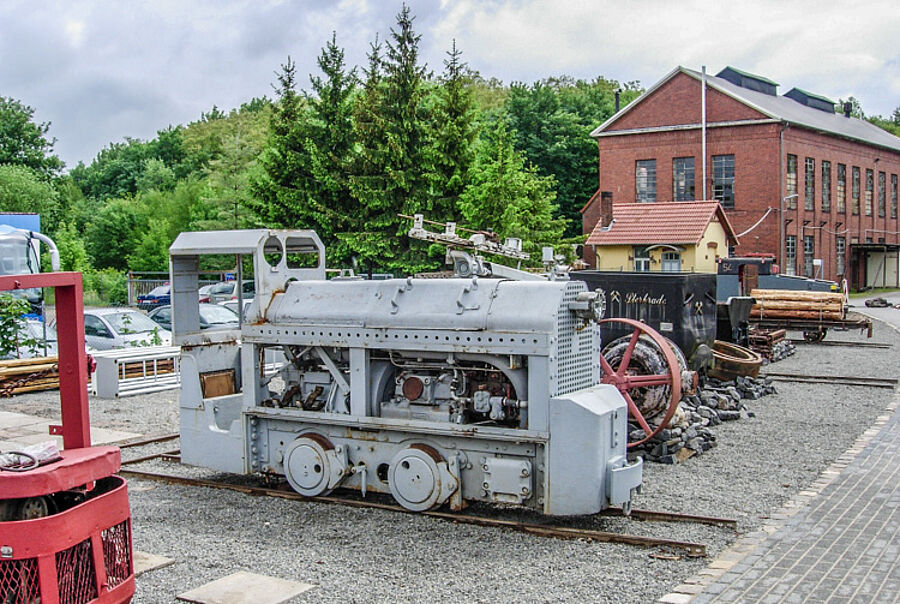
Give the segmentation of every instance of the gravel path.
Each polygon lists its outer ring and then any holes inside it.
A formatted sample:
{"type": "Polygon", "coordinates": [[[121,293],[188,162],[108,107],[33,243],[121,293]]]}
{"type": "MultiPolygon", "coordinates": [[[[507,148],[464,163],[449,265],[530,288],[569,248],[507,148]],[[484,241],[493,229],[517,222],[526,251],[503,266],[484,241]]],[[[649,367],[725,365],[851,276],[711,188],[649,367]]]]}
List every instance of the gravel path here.
{"type": "MultiPolygon", "coordinates": [[[[542,538],[495,529],[461,525],[415,515],[246,496],[237,493],[166,485],[132,479],[130,483],[135,548],[176,559],[174,566],[144,574],[138,581],[135,602],[173,602],[174,595],[241,569],[316,584],[316,588],[291,602],[424,601],[459,600],[481,602],[544,601],[651,602],[710,562],[696,559],[663,560],[649,557],[655,551],[627,546],[542,538]]],[[[779,394],[748,402],[756,417],[714,427],[719,446],[678,466],[645,464],[644,492],[634,504],[639,507],[739,518],[741,533],[759,528],[761,520],[810,483],[864,431],[894,395],[886,389],[778,382],[779,394]]],[[[895,377],[900,363],[900,335],[878,323],[872,340],[894,344],[890,349],[798,346],[798,354],[772,366],[773,371],[895,377]]],[[[112,401],[91,400],[94,424],[152,435],[177,431],[177,394],[173,391],[112,401]]],[[[713,557],[736,537],[729,529],[683,524],[647,523],[607,517],[574,519],[573,524],[706,543],[713,557]]],[[[57,398],[36,393],[4,401],[3,409],[53,417],[57,398]]],[[[182,468],[167,462],[147,462],[142,469],[209,475],[210,471],[182,468]]],[[[474,509],[509,518],[536,519],[522,510],[474,509]]],[[[125,453],[127,457],[175,447],[175,441],[125,453]]],[[[828,340],[866,340],[854,332],[829,332],[828,340]]]]}

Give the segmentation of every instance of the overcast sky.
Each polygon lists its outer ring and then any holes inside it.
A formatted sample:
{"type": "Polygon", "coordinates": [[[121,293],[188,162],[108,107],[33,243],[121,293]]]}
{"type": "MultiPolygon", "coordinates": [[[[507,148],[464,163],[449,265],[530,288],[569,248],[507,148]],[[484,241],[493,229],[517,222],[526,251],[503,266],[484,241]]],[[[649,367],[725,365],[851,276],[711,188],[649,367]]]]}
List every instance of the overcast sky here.
{"type": "MultiPolygon", "coordinates": [[[[234,0],[84,1],[0,0],[0,96],[14,97],[35,108],[37,121],[52,121],[51,135],[57,138],[56,151],[69,167],[91,160],[106,144],[128,137],[151,138],[165,126],[193,121],[214,105],[227,110],[255,96],[271,95],[274,73],[289,54],[296,62],[305,88],[319,51],[334,30],[350,64],[363,64],[369,43],[389,30],[402,3],[382,0],[234,0]]],[[[597,2],[556,0],[487,1],[411,0],[423,58],[437,72],[454,37],[468,64],[486,77],[529,82],[553,75],[567,74],[583,78],[603,77],[624,81],[638,80],[647,88],[678,65],[698,69],[704,64],[713,75],[728,64],[778,81],[781,94],[795,86],[835,99],[856,96],[867,114],[889,115],[900,103],[900,5],[896,0],[844,1],[757,0],[753,2],[662,0],[597,2]]]]}

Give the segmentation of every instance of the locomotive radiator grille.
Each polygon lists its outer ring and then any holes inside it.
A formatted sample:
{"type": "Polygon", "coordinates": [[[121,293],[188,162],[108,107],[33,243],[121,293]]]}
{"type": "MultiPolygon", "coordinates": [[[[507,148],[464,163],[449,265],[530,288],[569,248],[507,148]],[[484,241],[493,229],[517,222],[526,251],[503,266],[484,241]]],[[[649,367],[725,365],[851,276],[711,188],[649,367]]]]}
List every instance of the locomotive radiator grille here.
{"type": "Polygon", "coordinates": [[[98,596],[96,586],[95,572],[92,553],[91,539],[89,538],[73,546],[56,554],[56,565],[58,578],[59,598],[60,604],[86,604],[98,596]]]}
{"type": "Polygon", "coordinates": [[[129,535],[129,521],[127,520],[119,524],[102,531],[101,536],[104,559],[108,585],[112,588],[124,582],[131,574],[131,551],[129,535]]]}
{"type": "Polygon", "coordinates": [[[39,587],[39,579],[37,559],[31,558],[22,560],[0,560],[0,602],[12,604],[24,604],[37,601],[40,596],[39,587]]]}
{"type": "Polygon", "coordinates": [[[599,379],[594,368],[595,354],[599,354],[597,340],[597,325],[590,324],[580,329],[579,321],[568,307],[584,289],[580,282],[572,282],[568,285],[557,313],[558,329],[554,353],[556,372],[555,386],[551,392],[551,396],[559,396],[596,385],[599,379]]]}

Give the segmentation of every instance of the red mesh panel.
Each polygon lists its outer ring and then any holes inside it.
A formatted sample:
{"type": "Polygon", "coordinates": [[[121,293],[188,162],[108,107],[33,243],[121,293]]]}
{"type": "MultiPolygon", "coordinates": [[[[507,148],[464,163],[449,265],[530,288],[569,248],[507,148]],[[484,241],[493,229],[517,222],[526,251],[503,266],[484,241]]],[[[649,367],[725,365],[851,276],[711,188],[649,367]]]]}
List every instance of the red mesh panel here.
{"type": "Polygon", "coordinates": [[[38,568],[36,558],[21,560],[0,560],[0,601],[4,604],[29,604],[40,601],[38,568]]]}
{"type": "Polygon", "coordinates": [[[102,531],[101,536],[104,560],[109,588],[113,588],[125,581],[131,574],[131,550],[129,542],[129,524],[127,520],[117,525],[102,531]]]}
{"type": "Polygon", "coordinates": [[[60,604],[86,604],[91,600],[97,598],[97,592],[91,545],[91,540],[87,539],[66,550],[56,553],[56,560],[60,604]]]}

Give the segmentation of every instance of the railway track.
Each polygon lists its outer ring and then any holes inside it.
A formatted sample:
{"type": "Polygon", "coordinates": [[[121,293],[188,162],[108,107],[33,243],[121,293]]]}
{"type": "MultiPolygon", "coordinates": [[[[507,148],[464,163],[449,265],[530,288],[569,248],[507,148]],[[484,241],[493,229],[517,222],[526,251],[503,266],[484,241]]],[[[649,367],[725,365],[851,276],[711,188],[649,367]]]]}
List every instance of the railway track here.
{"type": "Polygon", "coordinates": [[[897,387],[898,379],[894,378],[885,378],[857,376],[815,375],[810,375],[776,372],[761,373],[759,377],[770,377],[777,381],[795,382],[802,383],[817,383],[872,387],[893,389],[897,387]]]}
{"type": "Polygon", "coordinates": [[[818,342],[808,342],[803,339],[790,339],[789,341],[797,345],[833,346],[860,348],[889,349],[893,347],[893,344],[887,343],[864,342],[842,341],[833,341],[825,340],[818,342]]]}
{"type": "MultiPolygon", "coordinates": [[[[510,520],[467,514],[452,513],[434,510],[421,512],[422,515],[461,524],[501,528],[546,537],[568,539],[581,539],[598,542],[618,543],[646,547],[657,547],[680,551],[689,557],[704,557],[708,554],[706,544],[694,542],[547,524],[510,520]]],[[[133,469],[129,466],[156,459],[180,462],[179,450],[169,450],[164,452],[139,456],[123,461],[119,474],[127,477],[177,485],[229,490],[253,496],[264,496],[299,501],[308,501],[404,513],[412,513],[398,505],[369,500],[331,496],[306,497],[286,488],[237,484],[224,481],[203,479],[133,469]]],[[[638,521],[683,522],[724,527],[737,530],[737,520],[726,518],[641,509],[631,509],[630,518],[638,521]]],[[[125,443],[122,448],[131,448],[175,439],[178,435],[172,435],[125,443]]],[[[622,515],[622,508],[610,508],[601,514],[605,516],[622,515]]]]}

